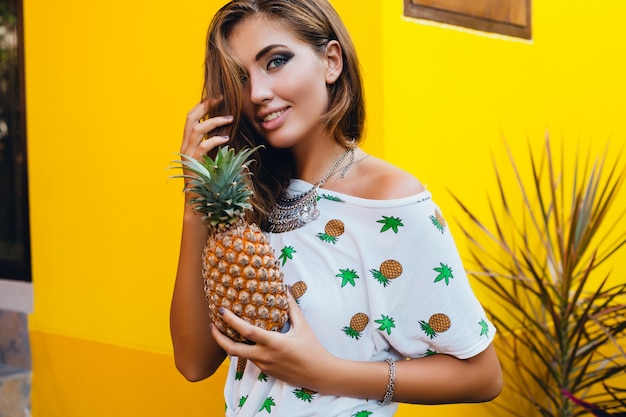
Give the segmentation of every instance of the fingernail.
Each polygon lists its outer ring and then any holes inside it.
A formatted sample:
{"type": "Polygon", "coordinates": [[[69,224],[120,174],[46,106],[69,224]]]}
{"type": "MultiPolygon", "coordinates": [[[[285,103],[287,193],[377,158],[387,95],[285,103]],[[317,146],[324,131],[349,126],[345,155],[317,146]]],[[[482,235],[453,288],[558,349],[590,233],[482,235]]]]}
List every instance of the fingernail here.
{"type": "Polygon", "coordinates": [[[229,136],[227,135],[223,135],[222,137],[221,135],[221,139],[225,141],[228,141],[229,140],[229,136]]]}
{"type": "Polygon", "coordinates": [[[285,285],[287,293],[292,294],[291,287],[291,285],[285,285]]]}
{"type": "Polygon", "coordinates": [[[224,116],[225,119],[231,121],[229,120],[233,120],[234,117],[231,115],[228,115],[224,116]]]}
{"type": "Polygon", "coordinates": [[[218,313],[221,317],[222,316],[224,315],[226,310],[225,309],[224,307],[219,307],[218,309],[218,313]]]}

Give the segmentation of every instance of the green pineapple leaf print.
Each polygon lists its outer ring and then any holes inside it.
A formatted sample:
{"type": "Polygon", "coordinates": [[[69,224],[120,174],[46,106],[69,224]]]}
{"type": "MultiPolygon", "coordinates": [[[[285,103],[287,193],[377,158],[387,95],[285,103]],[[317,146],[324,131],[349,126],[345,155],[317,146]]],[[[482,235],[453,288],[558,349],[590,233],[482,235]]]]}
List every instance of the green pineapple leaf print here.
{"type": "Polygon", "coordinates": [[[350,321],[350,325],[343,328],[342,331],[348,336],[354,339],[359,340],[369,321],[369,317],[364,313],[357,313],[352,316],[350,321]]]}
{"type": "Polygon", "coordinates": [[[268,380],[268,376],[262,372],[260,372],[257,378],[257,380],[263,382],[267,382],[268,380]]]}
{"type": "Polygon", "coordinates": [[[445,219],[443,217],[439,211],[439,210],[435,209],[435,214],[431,216],[428,216],[428,217],[435,227],[442,233],[446,231],[447,224],[445,219]]]}
{"type": "Polygon", "coordinates": [[[278,259],[282,260],[282,266],[284,266],[287,261],[288,260],[292,260],[293,258],[293,254],[298,252],[291,246],[286,246],[282,248],[281,253],[281,254],[278,259]]]}
{"type": "Polygon", "coordinates": [[[391,216],[390,217],[386,216],[382,216],[383,218],[382,219],[377,221],[378,223],[382,223],[383,225],[380,231],[380,233],[387,232],[385,231],[391,230],[395,233],[397,234],[399,229],[398,228],[404,226],[400,218],[395,217],[391,216]]]}
{"type": "Polygon", "coordinates": [[[439,273],[434,282],[445,281],[445,285],[449,285],[449,280],[454,277],[452,273],[453,272],[451,267],[440,262],[440,267],[433,268],[433,270],[439,273]]]}
{"type": "Polygon", "coordinates": [[[318,238],[324,242],[334,244],[338,241],[338,237],[344,233],[345,227],[343,221],[337,219],[333,219],[326,223],[324,233],[321,232],[316,235],[318,238]]]}
{"type": "Polygon", "coordinates": [[[296,389],[292,392],[296,397],[297,398],[305,402],[311,403],[314,398],[317,393],[317,392],[304,388],[300,388],[302,389],[296,389]]]}
{"type": "Polygon", "coordinates": [[[272,410],[271,407],[277,406],[273,398],[271,397],[267,397],[262,406],[259,410],[259,412],[263,411],[264,409],[267,413],[271,414],[272,410]]]}
{"type": "Polygon", "coordinates": [[[373,413],[374,412],[363,410],[365,411],[360,411],[352,415],[351,417],[368,417],[372,415],[373,413]]]}
{"type": "Polygon", "coordinates": [[[248,398],[248,396],[242,396],[239,401],[239,408],[243,407],[243,406],[248,398]]]}
{"type": "Polygon", "coordinates": [[[322,197],[323,199],[335,202],[343,202],[345,201],[336,196],[331,195],[327,194],[323,194],[320,196],[320,200],[322,197]]]}
{"type": "Polygon", "coordinates": [[[489,334],[489,327],[487,322],[483,319],[481,319],[481,320],[478,324],[480,325],[481,329],[480,335],[478,336],[483,336],[483,335],[488,338],[489,337],[488,332],[489,334]]]}
{"type": "Polygon", "coordinates": [[[388,335],[390,335],[393,327],[394,329],[396,326],[394,322],[394,319],[385,315],[381,315],[381,319],[375,320],[376,323],[380,324],[379,330],[384,331],[382,332],[386,331],[388,335]]]}
{"type": "Polygon", "coordinates": [[[342,282],[341,286],[342,288],[348,284],[348,283],[355,287],[355,279],[356,279],[360,278],[356,272],[355,270],[349,269],[339,269],[340,273],[335,276],[342,279],[342,282]]]}
{"type": "Polygon", "coordinates": [[[430,349],[426,349],[428,350],[426,351],[424,356],[431,356],[439,354],[435,351],[430,349]]]}

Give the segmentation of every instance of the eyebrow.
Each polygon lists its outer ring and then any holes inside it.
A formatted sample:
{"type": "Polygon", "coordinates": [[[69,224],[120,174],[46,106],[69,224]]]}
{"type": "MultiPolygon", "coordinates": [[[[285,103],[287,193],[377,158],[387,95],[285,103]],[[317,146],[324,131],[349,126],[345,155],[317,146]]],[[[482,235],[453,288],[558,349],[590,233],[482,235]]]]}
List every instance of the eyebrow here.
{"type": "Polygon", "coordinates": [[[258,52],[255,57],[255,61],[258,61],[265,55],[273,49],[278,48],[283,48],[287,46],[280,44],[272,44],[265,47],[258,52]]]}

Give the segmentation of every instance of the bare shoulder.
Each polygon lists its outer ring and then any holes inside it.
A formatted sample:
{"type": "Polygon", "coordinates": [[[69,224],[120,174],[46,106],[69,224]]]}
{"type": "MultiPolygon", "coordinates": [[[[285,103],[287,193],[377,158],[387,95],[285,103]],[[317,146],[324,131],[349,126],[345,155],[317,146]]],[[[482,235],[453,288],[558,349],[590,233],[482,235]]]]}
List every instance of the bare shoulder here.
{"type": "Polygon", "coordinates": [[[373,156],[365,156],[355,165],[354,170],[350,176],[350,180],[345,182],[345,192],[356,197],[378,200],[396,199],[411,196],[424,191],[424,186],[414,175],[388,162],[373,156]]]}

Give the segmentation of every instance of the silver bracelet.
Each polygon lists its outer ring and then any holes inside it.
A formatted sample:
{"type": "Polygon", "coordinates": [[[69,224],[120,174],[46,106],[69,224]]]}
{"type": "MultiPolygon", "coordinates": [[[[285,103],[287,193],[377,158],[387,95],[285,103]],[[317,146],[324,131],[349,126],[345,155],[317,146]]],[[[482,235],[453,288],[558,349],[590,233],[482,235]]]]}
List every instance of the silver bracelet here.
{"type": "Polygon", "coordinates": [[[383,400],[378,402],[380,405],[385,406],[391,404],[393,398],[395,386],[395,377],[396,379],[395,370],[395,362],[389,358],[384,360],[389,364],[389,378],[385,394],[383,400]]]}

